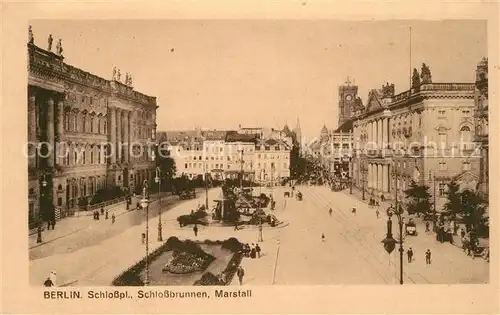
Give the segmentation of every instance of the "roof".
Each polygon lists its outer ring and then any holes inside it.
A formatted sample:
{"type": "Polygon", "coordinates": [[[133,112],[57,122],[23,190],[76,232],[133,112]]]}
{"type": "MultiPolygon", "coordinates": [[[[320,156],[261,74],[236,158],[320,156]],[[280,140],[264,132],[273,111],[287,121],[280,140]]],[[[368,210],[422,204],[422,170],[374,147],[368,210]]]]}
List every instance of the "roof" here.
{"type": "Polygon", "coordinates": [[[343,124],[337,128],[335,132],[343,132],[347,133],[353,130],[353,125],[354,119],[350,119],[346,121],[343,124]]]}
{"type": "Polygon", "coordinates": [[[228,142],[241,142],[256,143],[258,139],[258,135],[254,134],[240,134],[235,131],[228,131],[226,134],[225,141],[228,142]]]}
{"type": "Polygon", "coordinates": [[[206,141],[207,140],[224,140],[226,136],[227,131],[223,130],[210,130],[208,131],[203,131],[202,133],[206,141]]]}

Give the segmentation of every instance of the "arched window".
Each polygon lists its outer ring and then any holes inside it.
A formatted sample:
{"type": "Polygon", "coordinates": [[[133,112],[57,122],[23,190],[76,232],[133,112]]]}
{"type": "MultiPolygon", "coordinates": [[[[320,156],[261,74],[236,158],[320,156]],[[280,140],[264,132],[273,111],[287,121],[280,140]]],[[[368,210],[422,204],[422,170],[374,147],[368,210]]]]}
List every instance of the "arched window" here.
{"type": "Polygon", "coordinates": [[[446,148],[447,146],[447,133],[446,128],[442,127],[441,126],[438,130],[438,138],[439,144],[438,142],[438,147],[442,148],[446,148]]]}
{"type": "Polygon", "coordinates": [[[460,131],[460,138],[462,146],[462,149],[467,149],[472,146],[472,140],[471,129],[467,126],[463,126],[460,131]]]}
{"type": "Polygon", "coordinates": [[[78,132],[77,127],[77,118],[76,114],[72,113],[71,116],[71,130],[76,132],[77,130],[78,132]]]}
{"type": "Polygon", "coordinates": [[[90,117],[90,124],[89,122],[90,126],[90,132],[93,133],[94,131],[94,118],[92,117],[90,117]]]}
{"type": "Polygon", "coordinates": [[[87,129],[87,118],[85,114],[83,114],[82,117],[82,127],[80,128],[80,132],[85,132],[87,131],[86,127],[87,129]]]}
{"type": "Polygon", "coordinates": [[[70,119],[69,114],[68,112],[64,112],[64,128],[66,131],[70,130],[70,119]]]}
{"type": "Polygon", "coordinates": [[[101,129],[102,131],[101,126],[101,120],[99,116],[97,119],[97,133],[100,134],[101,134],[101,129]]]}
{"type": "Polygon", "coordinates": [[[103,133],[106,134],[107,134],[107,121],[104,121],[104,128],[102,129],[104,129],[103,133]]]}

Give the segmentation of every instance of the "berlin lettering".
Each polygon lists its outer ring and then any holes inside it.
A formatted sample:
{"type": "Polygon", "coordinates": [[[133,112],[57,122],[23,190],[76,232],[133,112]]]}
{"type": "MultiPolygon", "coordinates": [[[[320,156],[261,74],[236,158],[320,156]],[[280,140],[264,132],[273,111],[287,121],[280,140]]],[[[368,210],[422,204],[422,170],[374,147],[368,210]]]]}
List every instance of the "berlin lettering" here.
{"type": "Polygon", "coordinates": [[[47,299],[81,299],[81,292],[77,291],[44,291],[44,298],[47,299]]]}

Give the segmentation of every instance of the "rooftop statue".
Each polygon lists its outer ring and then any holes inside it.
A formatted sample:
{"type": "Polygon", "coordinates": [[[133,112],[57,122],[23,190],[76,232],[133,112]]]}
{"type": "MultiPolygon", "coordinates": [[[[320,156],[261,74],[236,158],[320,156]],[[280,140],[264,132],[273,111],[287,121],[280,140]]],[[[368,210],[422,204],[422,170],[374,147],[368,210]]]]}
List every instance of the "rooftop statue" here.
{"type": "Polygon", "coordinates": [[[113,69],[112,76],[112,80],[116,80],[116,66],[114,66],[113,69]]]}
{"type": "Polygon", "coordinates": [[[48,38],[48,49],[46,50],[51,51],[52,47],[53,39],[51,33],[48,38]]]}
{"type": "Polygon", "coordinates": [[[421,75],[421,80],[422,84],[427,84],[432,83],[432,76],[429,67],[424,63],[422,64],[421,75]]]}
{"type": "Polygon", "coordinates": [[[121,74],[120,69],[118,69],[117,74],[117,81],[120,81],[121,78],[121,74]]]}
{"type": "Polygon", "coordinates": [[[56,51],[57,55],[62,56],[63,50],[62,45],[62,41],[63,40],[59,39],[57,44],[56,47],[56,51]]]}
{"type": "Polygon", "coordinates": [[[28,34],[29,32],[28,37],[28,43],[30,44],[34,44],[34,36],[32,31],[32,27],[33,26],[29,25],[28,34]]]}

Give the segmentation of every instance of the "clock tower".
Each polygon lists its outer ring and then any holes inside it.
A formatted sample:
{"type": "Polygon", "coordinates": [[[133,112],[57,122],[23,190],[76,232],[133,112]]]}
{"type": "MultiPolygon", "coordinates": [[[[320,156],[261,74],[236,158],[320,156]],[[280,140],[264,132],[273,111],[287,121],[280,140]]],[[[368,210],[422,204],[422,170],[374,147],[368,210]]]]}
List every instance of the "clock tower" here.
{"type": "Polygon", "coordinates": [[[338,128],[345,122],[354,116],[356,108],[356,103],[358,96],[357,97],[358,89],[358,85],[356,87],[349,77],[348,77],[344,85],[339,86],[339,103],[338,124],[338,128]]]}

